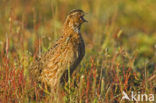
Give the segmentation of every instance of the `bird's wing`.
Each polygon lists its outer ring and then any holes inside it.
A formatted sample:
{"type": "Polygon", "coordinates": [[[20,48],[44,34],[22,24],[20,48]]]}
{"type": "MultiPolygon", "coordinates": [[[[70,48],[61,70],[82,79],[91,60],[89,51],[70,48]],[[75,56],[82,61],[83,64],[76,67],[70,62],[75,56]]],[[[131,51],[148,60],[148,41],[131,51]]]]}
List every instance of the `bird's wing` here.
{"type": "Polygon", "coordinates": [[[32,62],[28,69],[29,73],[30,76],[28,76],[32,78],[32,80],[39,81],[40,81],[39,78],[43,70],[43,65],[44,67],[43,63],[44,65],[48,59],[48,58],[52,58],[54,54],[54,53],[58,47],[59,43],[60,40],[56,40],[58,41],[51,47],[53,48],[50,48],[47,52],[42,55],[41,56],[41,57],[36,59],[36,60],[32,62]]]}
{"type": "Polygon", "coordinates": [[[44,82],[46,78],[48,80],[46,80],[47,82],[51,81],[55,82],[56,81],[57,83],[57,80],[55,79],[59,78],[68,67],[70,64],[72,60],[73,62],[74,56],[74,55],[71,45],[71,43],[69,43],[70,37],[68,38],[69,37],[65,38],[64,39],[57,42],[57,45],[54,46],[52,50],[51,48],[44,56],[42,60],[43,64],[42,73],[41,72],[42,77],[41,77],[44,82]]]}

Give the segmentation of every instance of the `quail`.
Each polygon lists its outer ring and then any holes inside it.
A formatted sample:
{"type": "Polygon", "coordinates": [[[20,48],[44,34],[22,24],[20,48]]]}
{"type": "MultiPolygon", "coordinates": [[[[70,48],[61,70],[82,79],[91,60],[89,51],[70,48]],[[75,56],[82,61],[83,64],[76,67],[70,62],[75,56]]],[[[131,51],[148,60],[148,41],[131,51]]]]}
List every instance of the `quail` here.
{"type": "Polygon", "coordinates": [[[84,19],[85,13],[84,11],[78,9],[74,9],[68,14],[65,21],[62,35],[56,42],[48,51],[41,55],[41,57],[33,62],[29,69],[30,73],[30,77],[31,77],[33,81],[39,82],[48,86],[52,89],[54,88],[62,82],[63,78],[69,69],[71,75],[73,71],[74,71],[79,64],[83,58],[85,54],[85,46],[84,41],[81,35],[80,29],[82,24],[87,21],[84,19]]]}

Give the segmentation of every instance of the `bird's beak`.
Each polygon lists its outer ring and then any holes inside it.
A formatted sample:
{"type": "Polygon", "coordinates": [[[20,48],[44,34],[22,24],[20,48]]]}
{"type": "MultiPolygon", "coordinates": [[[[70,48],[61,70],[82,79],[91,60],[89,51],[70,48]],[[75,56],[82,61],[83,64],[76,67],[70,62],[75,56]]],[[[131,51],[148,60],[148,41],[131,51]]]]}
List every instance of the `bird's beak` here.
{"type": "Polygon", "coordinates": [[[86,19],[85,20],[83,16],[83,22],[88,22],[86,19]]]}
{"type": "MultiPolygon", "coordinates": [[[[86,19],[85,20],[83,16],[84,22],[88,22],[86,19]]],[[[88,12],[87,14],[85,11],[84,16],[88,14],[88,12]]]]}
{"type": "Polygon", "coordinates": [[[84,22],[88,22],[84,17],[86,13],[82,16],[83,23],[84,22]]]}

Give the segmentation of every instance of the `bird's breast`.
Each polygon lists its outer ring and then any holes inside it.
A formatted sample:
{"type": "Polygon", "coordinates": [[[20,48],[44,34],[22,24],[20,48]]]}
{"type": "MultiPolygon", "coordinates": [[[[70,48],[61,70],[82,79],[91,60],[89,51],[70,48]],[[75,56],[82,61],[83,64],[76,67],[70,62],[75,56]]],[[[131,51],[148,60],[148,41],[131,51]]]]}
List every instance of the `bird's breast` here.
{"type": "Polygon", "coordinates": [[[72,42],[71,43],[72,46],[70,46],[73,53],[73,57],[71,63],[71,65],[72,68],[76,68],[76,67],[80,62],[81,61],[85,54],[85,46],[84,42],[82,38],[80,38],[72,42]],[[74,65],[74,67],[73,67],[72,66],[74,65]]]}

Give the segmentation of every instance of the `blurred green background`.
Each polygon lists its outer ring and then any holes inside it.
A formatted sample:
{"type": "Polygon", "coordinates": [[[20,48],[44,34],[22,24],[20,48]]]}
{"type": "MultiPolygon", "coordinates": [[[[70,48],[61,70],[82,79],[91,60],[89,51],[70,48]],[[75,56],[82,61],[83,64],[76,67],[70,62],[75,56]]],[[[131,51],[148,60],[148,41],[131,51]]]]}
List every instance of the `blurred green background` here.
{"type": "MultiPolygon", "coordinates": [[[[118,68],[117,65],[121,65],[120,70],[124,68],[123,65],[125,65],[125,68],[132,68],[140,78],[144,78],[146,70],[149,78],[156,75],[156,0],[0,0],[0,52],[1,56],[0,60],[0,64],[4,64],[2,59],[6,54],[10,61],[10,62],[17,64],[17,68],[20,68],[20,65],[26,69],[32,59],[32,57],[46,51],[53,45],[55,41],[59,38],[62,33],[63,24],[68,13],[70,11],[73,9],[81,9],[88,14],[84,17],[89,21],[83,25],[81,30],[86,46],[86,54],[84,59],[81,65],[81,68],[90,68],[90,61],[89,63],[91,57],[95,59],[97,71],[104,70],[106,79],[105,81],[107,84],[108,77],[111,80],[109,77],[112,71],[108,70],[114,67],[110,65],[116,66],[113,68],[118,68]],[[123,55],[121,57],[116,55],[121,54],[123,55]]],[[[1,66],[1,71],[3,71],[3,66],[1,66]]],[[[152,89],[156,86],[151,86],[152,89]]]]}

